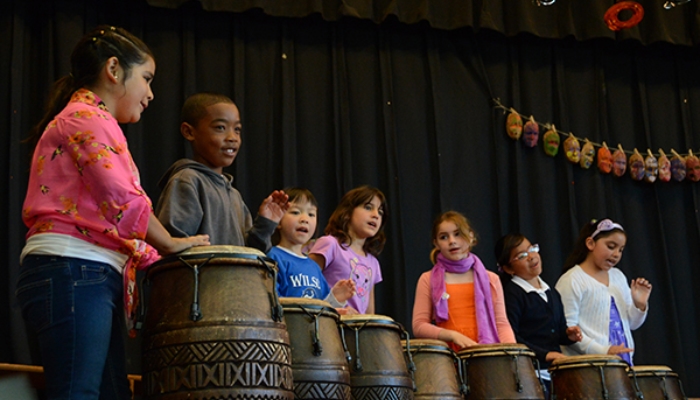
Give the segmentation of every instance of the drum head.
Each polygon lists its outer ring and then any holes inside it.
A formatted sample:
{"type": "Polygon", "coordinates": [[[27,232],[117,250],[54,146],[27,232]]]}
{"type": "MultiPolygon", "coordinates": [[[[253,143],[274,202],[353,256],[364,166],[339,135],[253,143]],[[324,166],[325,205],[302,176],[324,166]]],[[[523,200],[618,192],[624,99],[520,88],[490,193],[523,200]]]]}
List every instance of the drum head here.
{"type": "Polygon", "coordinates": [[[265,257],[265,254],[259,250],[254,248],[240,246],[218,245],[213,246],[195,246],[175,255],[180,257],[187,258],[193,256],[214,254],[217,255],[226,255],[235,257],[237,255],[244,258],[255,257],[265,257]]]}
{"type": "Polygon", "coordinates": [[[356,315],[342,315],[341,318],[343,322],[348,324],[353,323],[363,323],[368,321],[375,322],[379,322],[392,323],[395,321],[390,317],[381,315],[373,314],[358,314],[356,315]]]}
{"type": "Polygon", "coordinates": [[[271,268],[277,265],[262,252],[253,248],[238,246],[230,246],[218,245],[216,246],[197,246],[176,254],[170,255],[163,258],[152,265],[149,269],[148,275],[172,268],[191,268],[192,265],[202,266],[203,265],[232,265],[241,266],[245,265],[256,266],[261,266],[265,265],[271,268]]]}
{"type": "MultiPolygon", "coordinates": [[[[414,338],[410,339],[410,343],[411,348],[418,347],[428,347],[445,348],[449,348],[449,345],[445,342],[441,340],[434,339],[414,338]]],[[[406,346],[406,340],[401,340],[402,346],[406,346]]]]}
{"type": "Polygon", "coordinates": [[[280,297],[281,304],[285,307],[301,306],[306,307],[324,307],[333,308],[328,302],[322,300],[309,298],[297,297],[280,297]]]}
{"type": "Polygon", "coordinates": [[[507,355],[521,355],[534,357],[536,355],[526,345],[520,344],[483,344],[479,345],[476,345],[463,349],[458,352],[458,356],[462,358],[507,355]]]}
{"type": "Polygon", "coordinates": [[[628,373],[630,377],[634,376],[641,377],[667,377],[665,376],[677,377],[678,376],[670,367],[658,365],[646,365],[644,366],[635,366],[631,367],[628,373]]]}
{"type": "Polygon", "coordinates": [[[342,324],[354,329],[368,327],[375,327],[403,330],[398,323],[395,322],[391,317],[373,314],[360,314],[356,315],[341,315],[340,320],[342,324]]]}
{"type": "MultiPolygon", "coordinates": [[[[453,357],[457,357],[454,352],[447,343],[441,340],[431,339],[410,339],[409,344],[411,353],[442,353],[447,354],[453,357]]],[[[401,340],[402,349],[407,350],[407,340],[401,340]]]]}
{"type": "Polygon", "coordinates": [[[611,355],[578,355],[574,356],[571,356],[555,359],[549,369],[549,371],[553,371],[559,369],[574,368],[578,368],[594,366],[624,367],[625,369],[629,368],[628,364],[619,356],[611,355]]]}
{"type": "Polygon", "coordinates": [[[280,302],[283,307],[284,313],[294,314],[295,313],[318,315],[328,316],[332,318],[337,322],[340,317],[338,313],[328,302],[316,299],[292,297],[281,297],[280,302]]]}

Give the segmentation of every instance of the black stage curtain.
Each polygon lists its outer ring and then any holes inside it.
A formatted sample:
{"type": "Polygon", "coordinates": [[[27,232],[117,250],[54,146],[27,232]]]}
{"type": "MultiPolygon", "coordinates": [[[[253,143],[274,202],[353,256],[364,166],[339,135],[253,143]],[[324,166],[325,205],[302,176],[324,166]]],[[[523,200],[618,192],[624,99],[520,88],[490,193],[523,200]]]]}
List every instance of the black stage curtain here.
{"type": "MultiPolygon", "coordinates": [[[[140,0],[95,2],[83,1],[26,2],[19,0],[0,6],[0,128],[3,133],[0,154],[6,172],[0,176],[1,237],[6,246],[0,269],[0,361],[31,363],[27,336],[13,295],[25,230],[21,220],[21,207],[27,182],[28,149],[21,141],[39,116],[51,82],[68,73],[68,56],[77,39],[100,22],[122,26],[143,38],[156,55],[155,100],[137,124],[124,127],[146,191],[157,200],[159,178],[171,163],[189,152],[178,130],[178,114],[185,97],[197,91],[219,91],[232,97],[241,109],[244,127],[242,152],[230,170],[249,207],[254,210],[271,190],[291,185],[309,187],[320,201],[320,232],[343,192],[362,184],[378,186],[389,200],[388,242],[380,258],[384,281],[377,288],[377,311],[410,327],[415,285],[420,274],[429,269],[431,220],[442,211],[455,208],[470,217],[480,241],[474,251],[494,271],[493,243],[503,234],[519,230],[541,246],[545,280],[554,286],[580,227],[592,218],[611,217],[625,226],[630,236],[620,267],[629,277],[645,276],[654,284],[647,322],[635,332],[637,364],[668,365],[680,374],[688,395],[700,396],[700,381],[691,379],[700,371],[700,302],[693,292],[700,283],[700,182],[645,183],[601,174],[596,168],[584,169],[567,161],[562,151],[554,158],[506,137],[504,111],[494,107],[494,98],[526,115],[595,142],[632,148],[700,153],[700,56],[695,48],[663,42],[651,44],[602,38],[580,41],[571,36],[553,40],[524,33],[512,36],[491,30],[434,29],[425,21],[407,25],[393,14],[379,20],[344,17],[329,21],[317,13],[299,18],[270,16],[257,8],[238,13],[205,11],[195,2],[176,9],[153,7],[140,0]]],[[[131,370],[140,372],[138,340],[129,341],[131,370]]]]}
{"type": "MultiPolygon", "coordinates": [[[[610,30],[604,20],[605,13],[617,1],[611,0],[544,0],[370,0],[210,0],[146,0],[150,5],[169,8],[180,8],[183,4],[198,3],[204,10],[241,12],[256,8],[271,16],[292,17],[304,17],[318,13],[325,21],[337,21],[344,17],[362,18],[379,24],[393,16],[407,25],[425,21],[433,28],[452,30],[469,26],[475,30],[490,29],[511,36],[520,33],[528,33],[546,38],[561,38],[572,36],[579,40],[597,38],[634,39],[646,44],[662,41],[675,44],[694,45],[700,41],[700,3],[694,2],[681,4],[684,0],[636,0],[643,9],[643,19],[636,27],[616,32],[610,30]]],[[[632,10],[623,10],[617,16],[624,22],[633,16],[632,10]]]]}

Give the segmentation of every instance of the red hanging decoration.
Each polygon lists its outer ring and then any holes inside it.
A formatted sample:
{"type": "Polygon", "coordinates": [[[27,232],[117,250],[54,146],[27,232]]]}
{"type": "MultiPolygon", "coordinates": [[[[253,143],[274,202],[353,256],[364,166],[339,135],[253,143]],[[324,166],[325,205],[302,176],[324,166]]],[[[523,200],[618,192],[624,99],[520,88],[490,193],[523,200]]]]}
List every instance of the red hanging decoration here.
{"type": "Polygon", "coordinates": [[[644,14],[644,10],[641,4],[633,1],[622,1],[615,4],[608,9],[604,15],[604,19],[610,30],[617,31],[634,27],[643,19],[644,14]],[[632,15],[627,21],[621,21],[619,18],[619,13],[624,10],[632,11],[632,15]]]}

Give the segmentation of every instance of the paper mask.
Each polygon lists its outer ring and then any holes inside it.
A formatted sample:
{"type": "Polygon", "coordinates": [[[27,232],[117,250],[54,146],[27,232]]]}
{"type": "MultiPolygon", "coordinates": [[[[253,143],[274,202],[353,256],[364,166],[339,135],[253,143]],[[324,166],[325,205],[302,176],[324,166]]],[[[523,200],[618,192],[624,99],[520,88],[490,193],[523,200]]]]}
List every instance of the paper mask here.
{"type": "Polygon", "coordinates": [[[539,128],[538,124],[531,119],[524,124],[523,131],[523,141],[526,146],[531,148],[536,146],[538,141],[539,135],[539,128]]]}
{"type": "Polygon", "coordinates": [[[515,140],[519,139],[522,133],[523,127],[523,123],[521,118],[519,114],[515,111],[511,111],[507,117],[506,124],[506,128],[508,136],[515,140]]]}
{"type": "Polygon", "coordinates": [[[578,163],[580,160],[580,148],[581,150],[580,144],[577,138],[571,134],[564,142],[564,148],[566,156],[569,161],[573,163],[578,163]]]}

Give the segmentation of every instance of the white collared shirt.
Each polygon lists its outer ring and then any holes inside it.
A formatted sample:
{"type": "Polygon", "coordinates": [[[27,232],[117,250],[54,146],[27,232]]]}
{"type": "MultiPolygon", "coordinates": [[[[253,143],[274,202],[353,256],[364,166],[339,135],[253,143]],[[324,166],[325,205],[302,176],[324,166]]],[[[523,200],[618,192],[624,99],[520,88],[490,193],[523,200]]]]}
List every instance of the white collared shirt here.
{"type": "Polygon", "coordinates": [[[546,291],[550,289],[546,282],[545,282],[538,276],[537,278],[539,282],[540,288],[535,287],[517,275],[512,275],[512,282],[516,284],[521,287],[526,293],[535,292],[546,302],[548,301],[546,291]]]}

